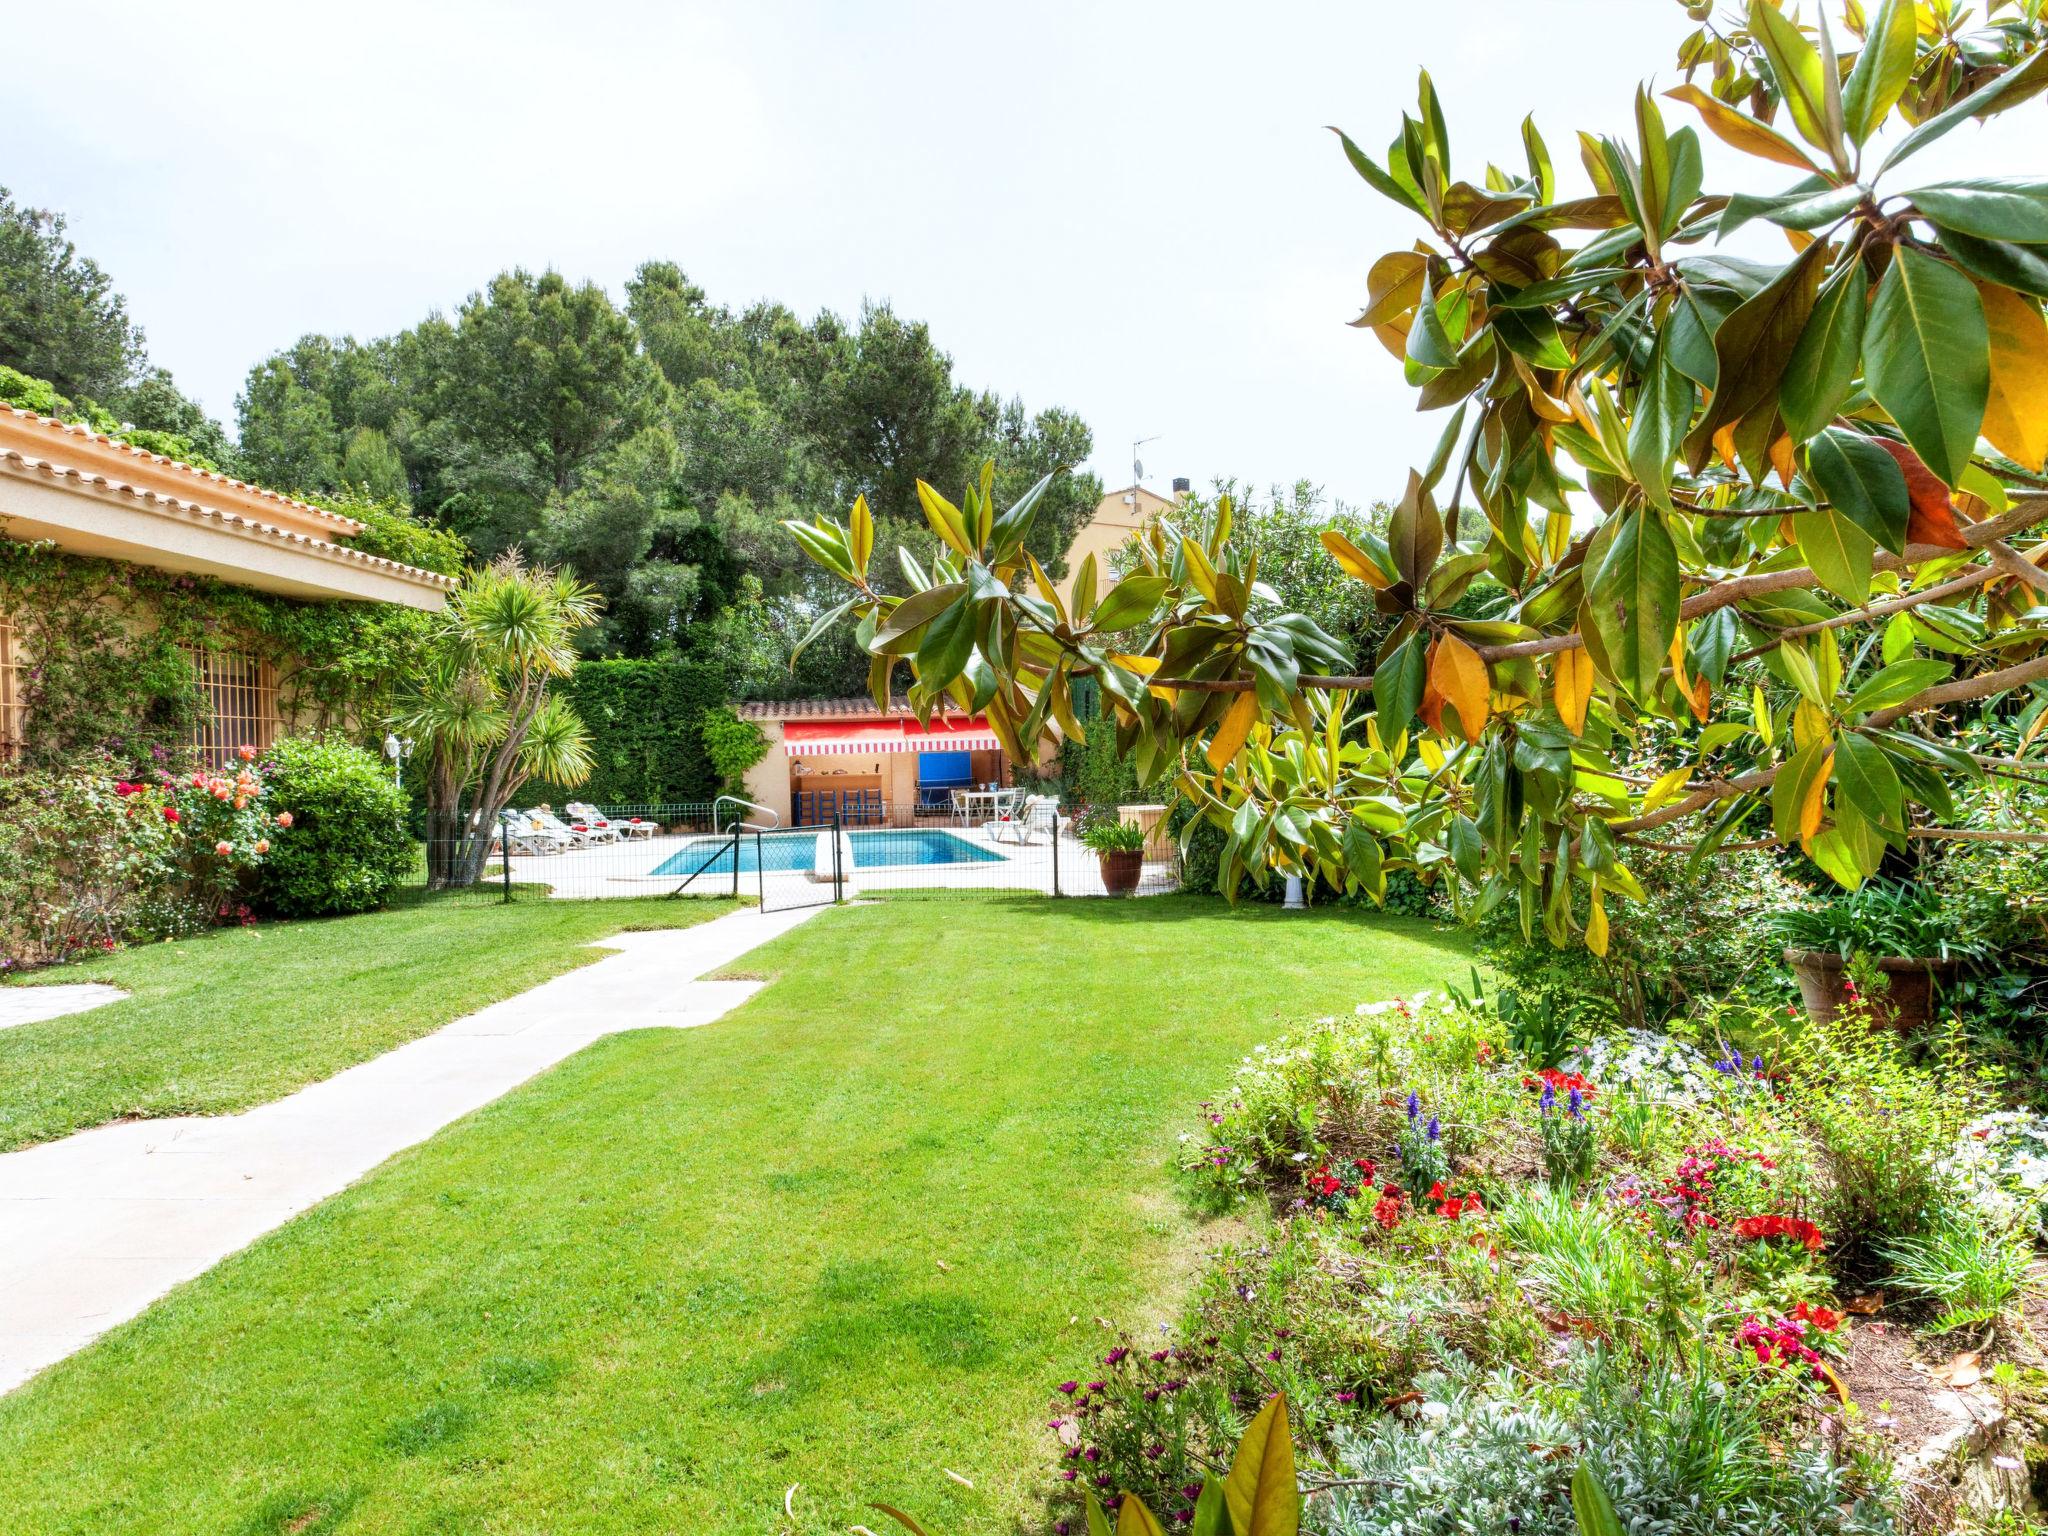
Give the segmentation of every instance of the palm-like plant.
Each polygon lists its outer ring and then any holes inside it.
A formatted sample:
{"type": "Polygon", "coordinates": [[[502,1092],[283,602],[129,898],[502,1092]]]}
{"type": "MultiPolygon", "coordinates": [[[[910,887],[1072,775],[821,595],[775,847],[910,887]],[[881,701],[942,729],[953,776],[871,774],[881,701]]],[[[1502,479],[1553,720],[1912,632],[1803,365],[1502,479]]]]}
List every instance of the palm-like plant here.
{"type": "Polygon", "coordinates": [[[501,811],[530,778],[570,786],[586,778],[592,766],[587,731],[567,701],[550,690],[575,667],[574,635],[597,620],[597,594],[565,574],[526,564],[515,550],[469,574],[443,614],[424,665],[398,708],[396,726],[420,745],[428,805],[429,883],[432,889],[473,884],[478,878],[501,811]]]}

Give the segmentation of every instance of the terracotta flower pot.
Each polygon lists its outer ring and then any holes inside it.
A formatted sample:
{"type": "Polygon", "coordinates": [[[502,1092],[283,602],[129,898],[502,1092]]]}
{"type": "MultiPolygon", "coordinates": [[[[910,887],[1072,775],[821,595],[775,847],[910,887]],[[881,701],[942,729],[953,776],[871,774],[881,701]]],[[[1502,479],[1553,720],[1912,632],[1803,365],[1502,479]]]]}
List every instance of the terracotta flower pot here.
{"type": "MultiPolygon", "coordinates": [[[[1932,1015],[1935,981],[1952,975],[1956,962],[1942,959],[1885,957],[1874,962],[1891,984],[1885,994],[1868,998],[1874,1018],[1904,1032],[1923,1026],[1932,1015]]],[[[1794,973],[1808,1015],[1818,1021],[1829,1022],[1847,1003],[1846,979],[1847,963],[1837,952],[1787,948],[1782,954],[1794,973]]]]}
{"type": "Polygon", "coordinates": [[[1098,854],[1101,877],[1109,894],[1115,896],[1128,896],[1135,892],[1142,878],[1144,855],[1143,849],[1125,851],[1103,852],[1098,854]]]}

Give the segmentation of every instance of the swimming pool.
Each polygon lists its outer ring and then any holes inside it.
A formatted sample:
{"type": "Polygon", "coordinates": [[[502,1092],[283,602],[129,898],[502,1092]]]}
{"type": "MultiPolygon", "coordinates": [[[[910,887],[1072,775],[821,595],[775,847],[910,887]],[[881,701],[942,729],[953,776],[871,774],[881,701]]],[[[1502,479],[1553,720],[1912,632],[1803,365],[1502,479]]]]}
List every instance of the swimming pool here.
{"type": "MultiPolygon", "coordinates": [[[[1003,855],[947,831],[932,829],[890,829],[846,832],[856,869],[915,867],[1003,862],[1003,855]]],[[[812,873],[820,833],[814,829],[804,829],[741,837],[739,873],[812,873]]],[[[701,868],[705,876],[734,873],[731,851],[724,839],[698,838],[686,843],[651,872],[656,877],[684,877],[701,868]]]]}

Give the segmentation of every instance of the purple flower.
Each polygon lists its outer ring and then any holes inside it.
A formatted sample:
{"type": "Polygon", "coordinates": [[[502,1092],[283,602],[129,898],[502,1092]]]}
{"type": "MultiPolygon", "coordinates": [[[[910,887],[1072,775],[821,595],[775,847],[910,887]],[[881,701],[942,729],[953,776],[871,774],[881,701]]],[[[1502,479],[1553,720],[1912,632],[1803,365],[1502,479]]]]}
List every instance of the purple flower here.
{"type": "Polygon", "coordinates": [[[1569,1089],[1567,1112],[1574,1120],[1582,1118],[1583,1110],[1583,1102],[1580,1090],[1576,1087],[1569,1089]]]}
{"type": "Polygon", "coordinates": [[[1412,1090],[1406,1101],[1406,1112],[1408,1120],[1412,1123],[1418,1119],[1420,1115],[1419,1095],[1412,1090]]]}
{"type": "Polygon", "coordinates": [[[1079,1390],[1078,1382],[1070,1380],[1062,1383],[1056,1389],[1063,1394],[1071,1396],[1079,1390]]]}
{"type": "Polygon", "coordinates": [[[1129,1349],[1123,1346],[1119,1346],[1112,1349],[1104,1358],[1104,1364],[1113,1367],[1117,1365],[1129,1355],[1129,1349]]]}
{"type": "Polygon", "coordinates": [[[1432,1142],[1439,1140],[1441,1132],[1438,1118],[1432,1115],[1428,1121],[1426,1128],[1427,1139],[1432,1142]]]}
{"type": "Polygon", "coordinates": [[[1553,1084],[1546,1079],[1539,1097],[1539,1108],[1540,1112],[1547,1115],[1555,1106],[1556,1097],[1553,1084]]]}

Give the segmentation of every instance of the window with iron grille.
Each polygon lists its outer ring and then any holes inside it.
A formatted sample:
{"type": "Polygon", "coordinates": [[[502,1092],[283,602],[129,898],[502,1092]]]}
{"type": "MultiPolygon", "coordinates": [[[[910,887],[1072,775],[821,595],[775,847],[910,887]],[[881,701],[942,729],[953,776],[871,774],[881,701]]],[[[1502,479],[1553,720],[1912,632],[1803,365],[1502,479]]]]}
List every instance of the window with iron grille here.
{"type": "Polygon", "coordinates": [[[20,753],[25,741],[24,722],[25,707],[17,641],[12,624],[4,615],[0,615],[0,762],[20,753]]]}
{"type": "Polygon", "coordinates": [[[202,709],[192,744],[200,763],[217,768],[234,761],[241,746],[248,745],[261,754],[274,742],[278,729],[275,670],[269,662],[242,653],[195,651],[191,653],[202,698],[202,709]]]}

